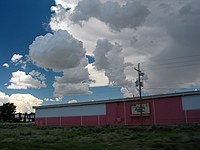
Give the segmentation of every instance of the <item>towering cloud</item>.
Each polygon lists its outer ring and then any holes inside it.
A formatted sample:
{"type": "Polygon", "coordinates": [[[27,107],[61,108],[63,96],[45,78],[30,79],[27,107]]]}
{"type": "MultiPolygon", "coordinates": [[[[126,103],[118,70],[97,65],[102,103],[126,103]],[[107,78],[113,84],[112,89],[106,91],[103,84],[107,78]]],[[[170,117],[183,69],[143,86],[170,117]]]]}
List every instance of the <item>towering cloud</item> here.
{"type": "Polygon", "coordinates": [[[55,89],[54,94],[56,97],[60,97],[65,96],[79,94],[88,94],[92,93],[89,90],[89,75],[88,71],[85,67],[88,63],[87,59],[85,58],[81,61],[80,65],[74,68],[71,68],[63,70],[63,74],[65,74],[61,77],[55,77],[55,81],[53,85],[53,86],[55,89]]]}
{"type": "Polygon", "coordinates": [[[40,36],[36,38],[34,42],[29,46],[30,52],[29,50],[29,55],[33,62],[35,64],[40,67],[45,68],[53,69],[55,71],[61,71],[64,69],[72,68],[77,66],[79,65],[82,58],[85,54],[85,50],[84,50],[82,42],[77,40],[71,35],[66,31],[62,30],[59,30],[53,34],[48,33],[44,36],[40,36]]]}
{"type": "Polygon", "coordinates": [[[33,108],[31,107],[36,106],[43,104],[41,103],[44,101],[35,97],[30,94],[12,94],[11,96],[4,94],[6,93],[0,92],[0,105],[3,105],[3,103],[9,103],[7,102],[14,103],[16,106],[16,112],[27,113],[34,112],[33,108]]]}
{"type": "MultiPolygon", "coordinates": [[[[127,66],[131,66],[131,64],[124,63],[124,58],[122,54],[122,47],[118,43],[112,44],[107,40],[105,39],[101,40],[98,40],[97,43],[96,48],[94,52],[95,57],[96,61],[94,64],[97,69],[99,70],[103,70],[105,71],[105,75],[107,76],[109,80],[109,84],[112,86],[116,86],[123,87],[123,89],[127,88],[126,93],[128,90],[131,94],[129,95],[133,95],[132,84],[132,82],[127,80],[126,77],[125,73],[125,69],[127,66]]],[[[123,92],[126,90],[120,90],[123,92]]],[[[127,96],[129,94],[124,94],[127,96]]]]}
{"type": "Polygon", "coordinates": [[[0,106],[4,104],[2,103],[8,103],[9,101],[9,96],[2,92],[0,92],[0,106]]]}
{"type": "Polygon", "coordinates": [[[55,77],[55,83],[52,85],[55,89],[54,94],[56,97],[60,97],[75,94],[81,94],[90,93],[89,90],[89,76],[88,71],[85,67],[87,66],[88,62],[86,58],[85,51],[82,42],[76,39],[70,34],[67,31],[63,30],[59,30],[52,34],[49,33],[44,36],[40,36],[36,38],[34,42],[31,44],[29,48],[30,48],[29,55],[34,64],[35,64],[40,67],[47,69],[51,69],[56,72],[63,72],[63,76],[61,77],[55,77]]]}
{"type": "MultiPolygon", "coordinates": [[[[54,12],[51,18],[50,26],[52,30],[56,31],[60,28],[67,30],[77,38],[83,41],[84,46],[89,54],[91,55],[96,46],[95,44],[98,39],[106,38],[108,41],[120,43],[123,48],[121,52],[120,52],[124,58],[124,63],[131,62],[135,66],[139,63],[141,63],[141,69],[147,74],[149,78],[144,85],[144,91],[151,94],[175,91],[183,89],[199,88],[200,75],[199,66],[200,55],[199,46],[200,33],[199,31],[200,19],[199,0],[182,1],[178,0],[170,0],[166,1],[154,0],[133,0],[135,1],[127,0],[96,0],[92,1],[86,0],[67,1],[61,0],[56,0],[56,4],[60,4],[55,7],[54,12]],[[73,9],[66,9],[73,3],[73,9]]],[[[108,49],[112,47],[112,44],[108,44],[109,43],[96,47],[101,47],[101,51],[95,50],[95,66],[98,70],[98,72],[105,73],[106,76],[109,77],[110,85],[122,85],[121,82],[129,81],[137,78],[137,74],[132,67],[127,68],[124,70],[125,80],[122,73],[120,78],[115,77],[108,70],[115,69],[117,65],[110,65],[109,57],[113,58],[108,49]]],[[[91,71],[93,78],[102,78],[96,75],[94,69],[91,71]]],[[[120,90],[129,95],[128,89],[123,88],[120,90]]],[[[98,81],[103,81],[102,79],[98,81]]]]}
{"type": "Polygon", "coordinates": [[[125,3],[125,4],[121,6],[120,4],[116,2],[108,1],[103,3],[99,0],[91,0],[93,1],[87,0],[81,0],[76,7],[74,12],[71,16],[71,20],[75,23],[81,23],[81,21],[87,21],[91,18],[93,17],[98,19],[105,23],[111,28],[118,31],[124,28],[136,28],[141,25],[143,23],[150,12],[144,5],[142,5],[138,2],[129,1],[125,3]]]}

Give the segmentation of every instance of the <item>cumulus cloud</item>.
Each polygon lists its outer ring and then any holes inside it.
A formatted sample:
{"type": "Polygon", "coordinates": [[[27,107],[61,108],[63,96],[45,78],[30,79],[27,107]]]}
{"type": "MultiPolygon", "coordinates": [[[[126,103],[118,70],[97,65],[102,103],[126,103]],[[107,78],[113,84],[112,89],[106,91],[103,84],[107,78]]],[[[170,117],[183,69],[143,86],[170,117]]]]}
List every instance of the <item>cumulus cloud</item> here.
{"type": "Polygon", "coordinates": [[[27,112],[28,113],[36,111],[31,107],[41,105],[43,101],[43,100],[37,98],[30,94],[12,94],[11,96],[4,94],[6,93],[0,92],[0,105],[2,105],[4,103],[9,103],[7,102],[14,103],[16,106],[16,112],[19,112],[23,113],[27,112]]]}
{"type": "Polygon", "coordinates": [[[42,81],[46,80],[46,79],[45,75],[44,75],[38,71],[34,70],[33,70],[28,74],[35,78],[42,81]]]}
{"type": "MultiPolygon", "coordinates": [[[[159,1],[161,0],[136,0],[132,1],[128,0],[104,0],[100,1],[96,0],[92,2],[88,0],[79,1],[81,0],[72,1],[56,0],[56,4],[59,4],[63,7],[56,6],[57,9],[51,17],[50,26],[53,31],[56,31],[61,28],[67,30],[75,37],[83,41],[84,46],[86,49],[88,54],[92,55],[96,45],[95,44],[98,39],[106,38],[112,43],[116,42],[121,44],[123,48],[121,52],[124,57],[124,63],[131,62],[135,66],[139,63],[141,63],[141,68],[144,73],[148,75],[149,80],[145,81],[144,88],[149,94],[166,92],[169,89],[191,88],[192,87],[199,88],[198,82],[200,81],[198,68],[199,66],[200,55],[199,50],[199,19],[200,14],[198,5],[200,5],[198,0],[183,1],[177,0],[159,1]],[[127,7],[126,11],[120,11],[120,14],[128,13],[124,17],[124,18],[116,20],[121,17],[120,15],[112,14],[127,7]],[[127,21],[126,19],[130,18],[129,14],[134,14],[138,11],[137,20],[131,19],[127,21]],[[68,4],[77,4],[77,7],[67,12],[68,4]],[[75,23],[75,24],[70,23],[70,18],[75,23]],[[121,31],[119,32],[113,32],[113,30],[121,31]],[[145,13],[139,13],[143,10],[145,13]],[[78,26],[79,22],[82,26],[78,26]]],[[[126,67],[124,73],[128,81],[137,79],[137,72],[131,67],[126,67]]],[[[103,52],[97,55],[102,55],[102,60],[95,60],[101,64],[104,64],[104,67],[97,64],[98,71],[104,73],[109,60],[104,57],[103,53],[107,53],[107,51],[102,50],[103,52]]],[[[104,76],[100,76],[94,72],[94,74],[89,74],[93,79],[98,78],[103,81],[104,76]]],[[[121,89],[125,94],[127,90],[121,89]]]]}
{"type": "Polygon", "coordinates": [[[134,96],[132,92],[131,92],[126,88],[123,87],[119,90],[122,92],[125,98],[126,97],[133,97],[134,96]]]}
{"type": "Polygon", "coordinates": [[[29,46],[29,55],[33,63],[38,66],[44,68],[49,69],[47,68],[52,69],[55,71],[61,71],[64,69],[72,68],[77,66],[79,65],[82,58],[85,54],[85,50],[84,50],[82,42],[76,39],[66,31],[62,30],[59,30],[53,34],[49,33],[44,36],[40,36],[36,38],[34,42],[29,46]]]}
{"type": "Polygon", "coordinates": [[[9,64],[8,63],[4,63],[2,66],[6,68],[9,68],[9,64]]]}
{"type": "Polygon", "coordinates": [[[91,93],[89,90],[89,75],[88,71],[86,67],[88,63],[85,53],[85,49],[83,47],[83,43],[75,38],[70,34],[66,31],[62,30],[59,30],[52,34],[49,33],[44,36],[40,36],[36,38],[34,42],[29,46],[30,50],[29,51],[29,55],[33,63],[40,67],[47,69],[47,68],[52,69],[56,72],[62,72],[64,76],[56,76],[55,81],[53,85],[54,89],[54,97],[61,97],[69,95],[78,94],[87,94],[91,93]]]}
{"type": "MultiPolygon", "coordinates": [[[[23,55],[25,56],[18,54],[14,54],[11,58],[12,65],[13,63],[15,66],[19,66],[24,70],[25,70],[27,66],[30,62],[30,59],[28,55],[23,55]]],[[[8,65],[10,66],[9,63],[8,65]]]]}
{"type": "Polygon", "coordinates": [[[64,0],[55,0],[56,5],[60,5],[65,8],[71,8],[71,9],[75,8],[76,4],[76,2],[77,4],[79,0],[66,0],[68,1],[64,0]]]}
{"type": "Polygon", "coordinates": [[[146,6],[142,5],[138,2],[130,1],[127,2],[123,5],[122,6],[117,2],[108,1],[103,3],[101,1],[97,0],[89,1],[91,0],[83,0],[79,2],[71,16],[71,20],[75,23],[81,23],[81,21],[87,21],[91,18],[93,17],[98,19],[105,23],[111,28],[115,30],[119,30],[125,28],[136,28],[139,26],[141,26],[150,12],[147,8],[146,6]]]}
{"type": "Polygon", "coordinates": [[[88,63],[87,58],[86,60],[86,56],[85,58],[83,58],[79,66],[78,66],[74,68],[65,69],[63,72],[64,75],[61,77],[57,76],[55,77],[55,81],[53,85],[54,89],[55,89],[54,94],[56,97],[60,97],[69,95],[80,94],[88,94],[92,93],[89,90],[89,75],[88,70],[86,67],[86,66],[88,63]]]}
{"type": "Polygon", "coordinates": [[[11,60],[13,63],[17,63],[18,62],[22,59],[23,55],[18,54],[14,54],[11,59],[11,60]]]}
{"type": "Polygon", "coordinates": [[[44,102],[45,101],[57,102],[62,101],[62,97],[57,97],[54,99],[48,98],[44,98],[44,102]]]}
{"type": "Polygon", "coordinates": [[[2,103],[8,103],[9,101],[9,96],[2,92],[0,92],[0,106],[4,104],[2,103]]]}
{"type": "Polygon", "coordinates": [[[36,79],[32,76],[29,73],[28,76],[25,72],[21,71],[18,70],[18,71],[12,73],[12,78],[11,76],[10,82],[11,84],[6,87],[9,89],[23,89],[34,88],[39,89],[43,87],[46,87],[46,85],[44,81],[45,80],[40,80],[36,79]]]}
{"type": "Polygon", "coordinates": [[[79,101],[75,100],[70,100],[69,99],[68,104],[77,103],[79,101]]]}
{"type": "Polygon", "coordinates": [[[105,86],[107,86],[109,82],[107,77],[105,75],[105,71],[95,69],[95,66],[92,64],[88,64],[87,69],[88,67],[89,77],[90,81],[91,81],[90,83],[90,87],[105,86]]]}
{"type": "MultiPolygon", "coordinates": [[[[124,62],[124,58],[122,54],[122,46],[117,43],[114,44],[114,45],[107,40],[103,39],[104,40],[98,40],[97,43],[96,48],[94,52],[95,60],[94,66],[98,69],[96,70],[103,70],[105,71],[105,75],[108,77],[109,81],[109,85],[113,86],[117,86],[125,88],[131,93],[134,92],[130,89],[132,89],[132,82],[127,80],[126,77],[125,72],[125,68],[132,65],[124,62]]],[[[121,90],[122,92],[126,90],[121,90]]],[[[124,96],[127,95],[126,93],[124,96]]]]}

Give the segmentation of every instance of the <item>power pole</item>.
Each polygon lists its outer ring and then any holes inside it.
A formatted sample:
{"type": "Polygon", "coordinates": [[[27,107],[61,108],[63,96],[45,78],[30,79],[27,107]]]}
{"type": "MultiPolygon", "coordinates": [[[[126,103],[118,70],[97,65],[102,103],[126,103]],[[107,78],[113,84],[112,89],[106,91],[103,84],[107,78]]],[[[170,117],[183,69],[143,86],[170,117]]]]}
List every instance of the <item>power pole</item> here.
{"type": "MultiPolygon", "coordinates": [[[[142,100],[142,92],[141,91],[143,86],[143,82],[141,80],[141,76],[145,75],[144,74],[140,69],[140,63],[138,63],[138,67],[137,68],[133,68],[138,72],[138,80],[136,80],[135,84],[136,82],[136,87],[138,87],[140,100],[142,100]]],[[[140,117],[141,121],[140,119],[141,123],[141,126],[143,126],[143,107],[141,102],[140,105],[140,117]]]]}
{"type": "Polygon", "coordinates": [[[133,68],[138,72],[138,80],[136,82],[136,88],[138,86],[139,90],[139,94],[140,100],[142,98],[141,89],[142,85],[143,87],[143,82],[141,82],[141,77],[143,73],[141,72],[140,67],[140,63],[138,63],[138,67],[137,68],[133,68]]]}

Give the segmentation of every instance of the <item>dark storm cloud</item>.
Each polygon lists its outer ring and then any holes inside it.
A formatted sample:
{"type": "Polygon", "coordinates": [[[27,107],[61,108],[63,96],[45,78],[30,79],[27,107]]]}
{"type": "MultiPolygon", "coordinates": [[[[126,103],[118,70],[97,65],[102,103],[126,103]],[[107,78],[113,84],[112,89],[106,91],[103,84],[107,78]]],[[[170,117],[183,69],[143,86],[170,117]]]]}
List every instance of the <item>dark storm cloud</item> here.
{"type": "Polygon", "coordinates": [[[87,21],[91,18],[93,17],[98,19],[106,23],[111,29],[119,31],[120,29],[127,28],[136,28],[139,26],[141,26],[150,12],[144,5],[142,5],[138,2],[129,1],[125,4],[121,6],[120,5],[119,3],[115,2],[108,1],[104,3],[103,3],[98,0],[82,0],[84,1],[80,1],[75,9],[74,13],[71,16],[71,20],[75,23],[79,23],[79,24],[83,21],[87,21]]]}
{"type": "Polygon", "coordinates": [[[149,71],[151,80],[150,86],[162,86],[170,88],[182,88],[196,84],[198,84],[200,77],[200,71],[199,67],[200,63],[200,29],[199,31],[200,23],[200,1],[194,0],[186,4],[180,9],[179,9],[177,13],[167,18],[166,30],[168,34],[172,39],[168,46],[162,51],[156,55],[154,55],[150,61],[154,63],[153,68],[149,67],[149,71]]]}

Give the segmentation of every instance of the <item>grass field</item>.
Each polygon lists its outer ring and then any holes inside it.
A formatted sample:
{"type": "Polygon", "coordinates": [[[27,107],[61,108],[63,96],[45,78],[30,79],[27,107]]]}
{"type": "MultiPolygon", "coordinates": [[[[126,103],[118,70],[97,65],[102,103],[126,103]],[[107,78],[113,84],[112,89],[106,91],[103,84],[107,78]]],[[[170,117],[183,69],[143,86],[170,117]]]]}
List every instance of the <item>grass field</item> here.
{"type": "Polygon", "coordinates": [[[170,126],[155,126],[135,127],[131,126],[127,127],[38,127],[31,124],[0,123],[0,149],[7,150],[39,150],[37,149],[46,150],[60,150],[58,149],[67,150],[163,150],[196,150],[200,149],[200,125],[170,126]]]}

